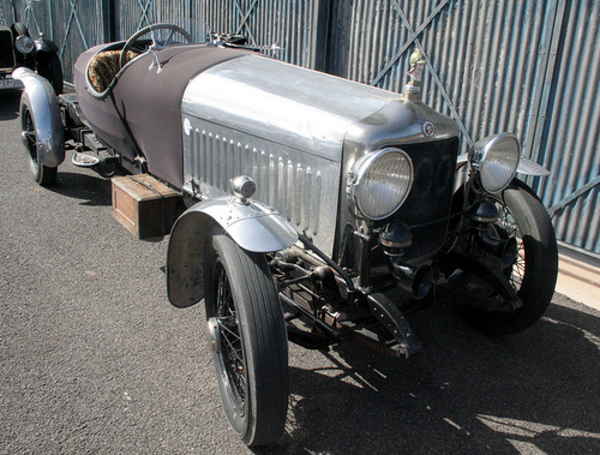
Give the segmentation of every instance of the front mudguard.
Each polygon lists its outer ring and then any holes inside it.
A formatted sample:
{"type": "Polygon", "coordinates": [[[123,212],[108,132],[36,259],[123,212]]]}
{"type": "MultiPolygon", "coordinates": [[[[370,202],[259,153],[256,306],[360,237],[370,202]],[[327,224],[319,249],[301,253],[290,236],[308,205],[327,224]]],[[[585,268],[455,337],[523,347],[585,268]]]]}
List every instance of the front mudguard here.
{"type": "Polygon", "coordinates": [[[257,202],[242,202],[234,197],[222,197],[199,202],[191,207],[175,222],[170,235],[167,257],[167,290],[169,301],[176,307],[188,307],[200,301],[204,296],[203,270],[204,264],[204,246],[212,228],[217,224],[243,249],[253,252],[263,253],[277,251],[289,247],[298,240],[298,234],[290,223],[273,209],[257,202]]]}
{"type": "Polygon", "coordinates": [[[65,145],[64,128],[62,123],[60,107],[52,85],[47,80],[28,68],[24,67],[19,67],[12,72],[13,78],[20,80],[24,84],[25,95],[29,98],[38,144],[38,161],[45,166],[52,168],[58,167],[65,160],[65,145]]]}

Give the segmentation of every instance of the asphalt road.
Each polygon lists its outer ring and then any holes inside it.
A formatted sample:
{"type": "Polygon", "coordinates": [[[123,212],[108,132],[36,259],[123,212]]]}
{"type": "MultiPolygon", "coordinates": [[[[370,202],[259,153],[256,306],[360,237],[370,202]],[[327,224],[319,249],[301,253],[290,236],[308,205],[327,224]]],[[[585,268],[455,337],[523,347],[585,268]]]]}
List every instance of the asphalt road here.
{"type": "MultiPolygon", "coordinates": [[[[58,185],[44,190],[31,179],[18,133],[18,94],[0,93],[0,416],[0,454],[105,453],[201,453],[250,454],[228,427],[219,400],[212,364],[204,340],[203,308],[176,309],[167,302],[164,274],[167,240],[156,242],[137,241],[111,215],[110,182],[67,163],[60,168],[58,185]]],[[[436,307],[408,318],[425,349],[409,361],[387,358],[355,345],[342,345],[326,353],[290,346],[291,397],[286,432],[278,444],[256,453],[333,454],[599,454],[600,446],[600,313],[557,294],[546,316],[530,330],[506,339],[488,339],[469,329],[451,308],[436,307]]]]}

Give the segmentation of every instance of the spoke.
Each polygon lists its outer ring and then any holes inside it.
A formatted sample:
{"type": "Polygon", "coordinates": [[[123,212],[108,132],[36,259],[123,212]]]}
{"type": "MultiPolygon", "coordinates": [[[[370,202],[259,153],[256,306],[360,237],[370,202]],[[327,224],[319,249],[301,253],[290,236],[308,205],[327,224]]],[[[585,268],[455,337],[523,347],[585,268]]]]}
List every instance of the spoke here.
{"type": "MultiPolygon", "coordinates": [[[[219,318],[217,318],[217,320],[219,323],[219,327],[224,331],[228,332],[236,341],[240,341],[241,339],[238,333],[235,332],[228,327],[227,326],[227,325],[221,323],[219,318]]],[[[223,335],[226,335],[224,332],[223,335]]]]}
{"type": "Polygon", "coordinates": [[[510,270],[510,277],[509,279],[514,288],[518,291],[522,285],[526,267],[525,249],[523,243],[522,237],[514,216],[509,210],[508,206],[499,201],[497,203],[500,213],[500,217],[498,224],[505,232],[510,237],[514,237],[517,242],[517,253],[510,270]]]}
{"type": "Polygon", "coordinates": [[[241,347],[241,339],[238,334],[223,326],[220,326],[221,332],[221,334],[223,338],[231,348],[233,350],[237,352],[240,349],[236,347],[236,345],[240,345],[241,347]],[[230,334],[228,337],[228,332],[230,334]]]}
{"type": "Polygon", "coordinates": [[[27,140],[30,147],[36,146],[37,143],[35,134],[34,132],[26,131],[25,134],[25,136],[27,140]]]}
{"type": "Polygon", "coordinates": [[[216,317],[223,343],[221,352],[224,366],[232,388],[241,405],[245,402],[247,383],[245,375],[245,368],[244,355],[235,304],[231,291],[227,274],[222,267],[218,273],[216,317]]]}
{"type": "Polygon", "coordinates": [[[233,344],[226,339],[226,343],[230,349],[227,349],[228,356],[228,358],[230,354],[232,358],[233,357],[241,363],[243,363],[243,359],[240,353],[242,351],[238,349],[233,345],[233,344]]]}
{"type": "Polygon", "coordinates": [[[519,285],[519,288],[522,283],[525,272],[525,266],[526,264],[523,255],[519,252],[513,266],[513,272],[511,276],[513,283],[519,285]]]}

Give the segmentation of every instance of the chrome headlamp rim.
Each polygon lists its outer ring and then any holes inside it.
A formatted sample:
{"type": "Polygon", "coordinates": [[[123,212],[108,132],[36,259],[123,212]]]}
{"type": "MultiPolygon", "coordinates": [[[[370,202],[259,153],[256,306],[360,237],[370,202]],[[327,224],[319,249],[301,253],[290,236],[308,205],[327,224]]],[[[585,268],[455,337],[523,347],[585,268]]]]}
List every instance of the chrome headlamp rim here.
{"type": "Polygon", "coordinates": [[[35,45],[34,41],[30,37],[26,35],[19,35],[15,40],[15,48],[22,54],[28,54],[34,51],[35,45]]]}
{"type": "Polygon", "coordinates": [[[521,154],[521,147],[518,138],[513,133],[500,133],[485,138],[477,142],[468,152],[470,166],[478,182],[485,191],[489,193],[497,193],[505,189],[515,177],[517,170],[521,154]],[[490,169],[485,165],[490,163],[492,159],[497,159],[496,164],[500,165],[505,165],[507,170],[502,179],[496,182],[498,176],[493,174],[494,168],[490,169]],[[514,148],[510,149],[506,149],[501,152],[508,153],[510,154],[504,157],[496,155],[499,153],[498,147],[502,147],[501,142],[514,141],[514,148]],[[502,160],[499,158],[508,158],[502,160]]]}
{"type": "Polygon", "coordinates": [[[390,216],[399,209],[406,200],[411,191],[414,180],[414,166],[411,158],[404,150],[394,147],[388,147],[369,153],[357,160],[349,174],[347,189],[350,201],[353,206],[355,215],[369,220],[376,221],[384,219],[390,216]],[[392,153],[397,154],[406,162],[408,183],[401,197],[399,197],[396,204],[394,204],[393,209],[386,210],[385,213],[375,214],[365,206],[359,195],[359,190],[364,181],[368,172],[376,161],[387,155],[392,153]]]}

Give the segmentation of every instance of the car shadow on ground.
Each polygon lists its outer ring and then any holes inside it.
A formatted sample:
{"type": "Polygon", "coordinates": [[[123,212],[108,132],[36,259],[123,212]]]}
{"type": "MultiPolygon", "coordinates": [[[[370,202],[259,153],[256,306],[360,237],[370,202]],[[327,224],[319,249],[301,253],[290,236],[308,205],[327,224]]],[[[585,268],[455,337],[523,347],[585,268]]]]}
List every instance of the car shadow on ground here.
{"type": "Polygon", "coordinates": [[[257,451],[261,453],[393,454],[404,453],[493,453],[497,454],[540,453],[600,453],[600,410],[598,406],[600,367],[600,319],[594,315],[552,304],[545,317],[533,327],[523,333],[500,339],[487,338],[470,329],[451,308],[432,308],[420,314],[411,315],[410,321],[424,345],[424,351],[408,360],[387,358],[355,345],[340,345],[328,353],[313,353],[318,364],[314,369],[290,368],[291,402],[286,433],[277,445],[257,451]]]}
{"type": "Polygon", "coordinates": [[[111,180],[86,173],[80,173],[64,172],[59,169],[57,183],[47,186],[47,190],[72,198],[82,200],[81,205],[92,206],[107,206],[111,205],[111,180]]]}
{"type": "Polygon", "coordinates": [[[15,90],[9,90],[5,91],[0,91],[0,106],[2,107],[0,110],[0,121],[13,120],[19,117],[19,103],[21,95],[21,91],[15,90]]]}

